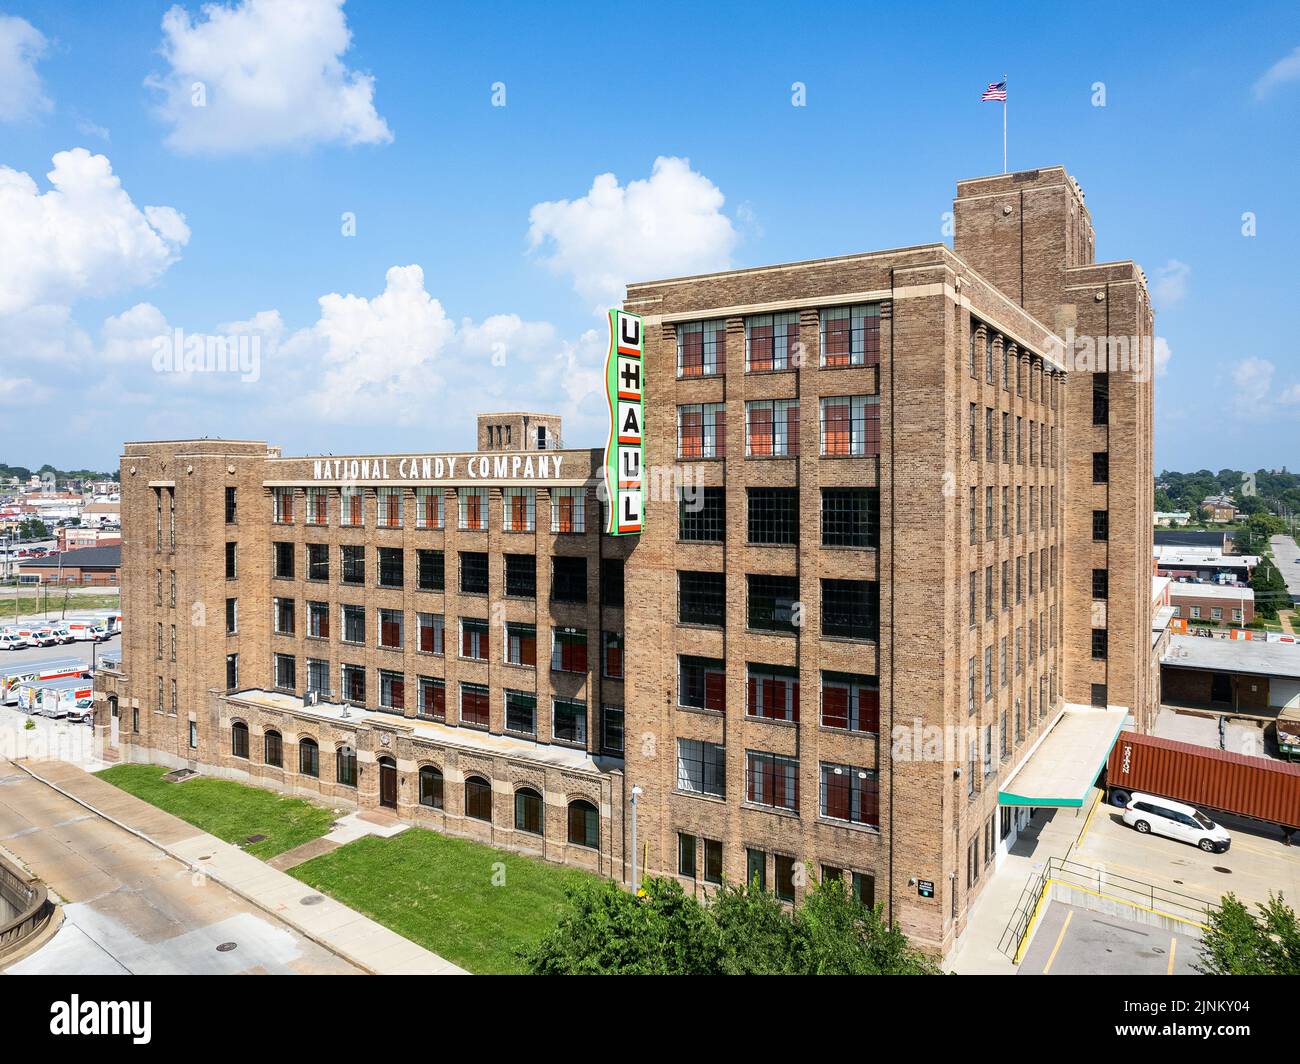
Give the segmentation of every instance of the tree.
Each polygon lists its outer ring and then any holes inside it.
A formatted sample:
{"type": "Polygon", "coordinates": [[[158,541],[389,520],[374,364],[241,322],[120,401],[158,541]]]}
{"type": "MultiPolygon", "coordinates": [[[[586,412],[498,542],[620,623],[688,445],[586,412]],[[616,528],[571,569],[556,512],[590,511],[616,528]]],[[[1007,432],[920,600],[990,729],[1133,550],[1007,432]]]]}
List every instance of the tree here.
{"type": "Polygon", "coordinates": [[[32,517],[25,519],[18,524],[18,535],[20,540],[40,540],[49,538],[51,534],[47,525],[41,519],[32,517]]]}
{"type": "Polygon", "coordinates": [[[1295,912],[1284,903],[1282,895],[1270,893],[1268,903],[1257,903],[1258,916],[1253,913],[1230,892],[1222,898],[1220,908],[1209,917],[1209,928],[1202,940],[1202,955],[1196,969],[1203,974],[1220,975],[1300,975],[1300,929],[1295,912]]]}

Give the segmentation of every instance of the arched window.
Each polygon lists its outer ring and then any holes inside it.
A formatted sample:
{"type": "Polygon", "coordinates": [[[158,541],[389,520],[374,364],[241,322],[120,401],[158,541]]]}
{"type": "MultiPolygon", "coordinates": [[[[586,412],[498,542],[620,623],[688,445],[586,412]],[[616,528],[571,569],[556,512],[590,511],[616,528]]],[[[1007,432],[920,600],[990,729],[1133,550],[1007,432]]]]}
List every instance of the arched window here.
{"type": "Polygon", "coordinates": [[[537,835],[543,835],[543,798],[537,791],[530,788],[520,788],[515,793],[515,829],[537,835]]]}
{"type": "Polygon", "coordinates": [[[319,778],[319,749],[315,739],[305,738],[299,741],[300,763],[300,771],[302,775],[319,778]]]}
{"type": "Polygon", "coordinates": [[[595,849],[599,848],[599,813],[595,806],[587,801],[579,799],[570,802],[568,806],[568,842],[574,844],[595,849]]]}
{"type": "Polygon", "coordinates": [[[274,730],[268,730],[264,736],[264,760],[267,765],[277,767],[283,767],[283,747],[281,734],[274,730]]]}
{"type": "Polygon", "coordinates": [[[338,783],[346,786],[355,787],[357,783],[357,762],[355,749],[349,746],[340,746],[336,752],[336,778],[338,783]]]}
{"type": "Polygon", "coordinates": [[[443,788],[443,775],[437,768],[430,766],[422,766],[419,771],[419,801],[421,805],[437,809],[444,809],[443,788]]]}
{"type": "Polygon", "coordinates": [[[492,793],[491,786],[488,781],[478,776],[470,776],[465,779],[465,815],[472,818],[488,822],[492,822],[492,793]]]}
{"type": "Polygon", "coordinates": [[[232,755],[239,758],[248,759],[249,755],[249,732],[247,724],[237,721],[231,725],[231,747],[232,755]]]}

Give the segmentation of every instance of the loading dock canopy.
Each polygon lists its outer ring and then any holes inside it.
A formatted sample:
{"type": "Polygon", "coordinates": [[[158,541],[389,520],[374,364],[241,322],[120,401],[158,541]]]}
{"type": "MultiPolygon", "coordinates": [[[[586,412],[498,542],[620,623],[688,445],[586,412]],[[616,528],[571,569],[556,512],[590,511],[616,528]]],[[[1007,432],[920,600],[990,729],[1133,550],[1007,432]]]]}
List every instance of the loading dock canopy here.
{"type": "Polygon", "coordinates": [[[1126,707],[1093,707],[1067,703],[1062,713],[1007,779],[998,796],[1000,805],[1046,807],[1082,807],[1110,753],[1112,747],[1128,716],[1126,707]]]}

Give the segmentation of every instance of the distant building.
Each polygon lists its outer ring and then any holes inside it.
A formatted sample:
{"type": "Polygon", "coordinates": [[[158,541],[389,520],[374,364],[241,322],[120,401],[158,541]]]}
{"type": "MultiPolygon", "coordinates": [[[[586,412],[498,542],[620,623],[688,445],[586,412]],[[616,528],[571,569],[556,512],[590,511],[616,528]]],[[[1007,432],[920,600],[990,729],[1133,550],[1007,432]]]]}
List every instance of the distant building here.
{"type": "Polygon", "coordinates": [[[1259,563],[1259,556],[1228,554],[1219,548],[1207,546],[1192,546],[1155,544],[1153,554],[1157,575],[1192,581],[1211,582],[1237,581],[1247,583],[1253,570],[1259,563]]]}
{"type": "Polygon", "coordinates": [[[1202,638],[1186,635],[1173,635],[1161,659],[1163,701],[1167,704],[1221,709],[1273,718],[1282,710],[1300,708],[1300,645],[1293,643],[1202,638]]]}
{"type": "Polygon", "coordinates": [[[1254,591],[1247,587],[1233,587],[1210,583],[1172,582],[1169,587],[1169,599],[1174,611],[1173,617],[1192,622],[1206,622],[1216,625],[1228,625],[1243,626],[1248,625],[1254,620],[1254,591]]]}
{"type": "Polygon", "coordinates": [[[100,502],[96,501],[85,505],[81,512],[81,520],[83,527],[89,527],[120,526],[120,502],[100,502]]]}
{"type": "Polygon", "coordinates": [[[121,545],[115,545],[71,550],[19,562],[20,581],[48,584],[110,586],[118,586],[120,581],[121,545]]]}
{"type": "Polygon", "coordinates": [[[1174,523],[1183,524],[1190,520],[1191,516],[1190,512],[1160,512],[1156,511],[1153,515],[1154,524],[1158,526],[1169,526],[1174,523]]]}
{"type": "Polygon", "coordinates": [[[1230,495],[1220,494],[1205,497],[1200,508],[1201,512],[1209,521],[1225,523],[1234,521],[1239,514],[1234,501],[1230,495]]]}
{"type": "Polygon", "coordinates": [[[68,551],[92,547],[117,545],[121,543],[120,529],[105,529],[90,527],[67,526],[56,529],[57,550],[68,551]]]}

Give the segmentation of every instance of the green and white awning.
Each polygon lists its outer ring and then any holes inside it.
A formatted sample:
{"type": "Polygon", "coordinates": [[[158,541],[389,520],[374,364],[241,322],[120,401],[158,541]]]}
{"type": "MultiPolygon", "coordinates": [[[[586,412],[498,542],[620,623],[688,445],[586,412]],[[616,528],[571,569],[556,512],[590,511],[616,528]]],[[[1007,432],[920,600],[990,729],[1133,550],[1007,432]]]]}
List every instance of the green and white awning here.
{"type": "Polygon", "coordinates": [[[1111,706],[1100,707],[1066,704],[1064,710],[1008,777],[999,791],[998,801],[1000,805],[1044,807],[1080,807],[1084,805],[1120,731],[1128,717],[1127,708],[1111,706]]]}

